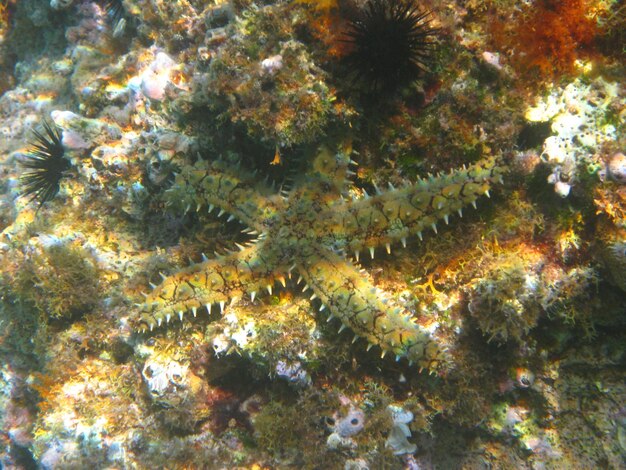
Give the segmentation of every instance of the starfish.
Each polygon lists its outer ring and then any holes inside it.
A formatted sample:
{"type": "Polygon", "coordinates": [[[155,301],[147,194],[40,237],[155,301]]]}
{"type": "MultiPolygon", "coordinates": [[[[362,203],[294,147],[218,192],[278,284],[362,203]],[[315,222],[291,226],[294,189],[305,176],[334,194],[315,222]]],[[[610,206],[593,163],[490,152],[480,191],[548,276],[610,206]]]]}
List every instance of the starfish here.
{"type": "Polygon", "coordinates": [[[198,210],[219,208],[219,215],[229,214],[229,220],[236,218],[249,227],[246,231],[259,237],[247,246],[239,245],[239,250],[194,264],[164,279],[160,285],[155,285],[140,307],[140,329],[150,330],[177,317],[182,321],[185,313],[191,311],[194,317],[199,309],[218,305],[223,313],[227,302],[234,303],[246,295],[253,301],[263,289],[270,293],[276,281],[286,286],[286,279],[295,269],[306,283],[304,290],[312,289],[311,299],[320,298],[320,310],[327,309],[331,318],[336,317],[358,337],[381,348],[383,356],[388,352],[434,372],[442,363],[445,354],[429,332],[418,324],[413,317],[373,284],[365,271],[349,260],[345,253],[353,251],[357,264],[361,252],[366,249],[373,259],[376,247],[384,245],[390,254],[391,244],[399,242],[406,246],[406,238],[414,234],[422,239],[422,231],[429,227],[437,233],[436,222],[443,219],[447,225],[450,214],[457,213],[462,217],[462,208],[484,194],[488,195],[491,186],[502,181],[503,169],[493,156],[466,168],[443,175],[432,176],[401,188],[394,188],[358,198],[346,198],[352,161],[346,151],[332,152],[323,147],[312,162],[312,167],[290,191],[275,193],[239,169],[229,168],[222,163],[201,160],[182,169],[171,189],[173,198],[189,208],[194,207],[198,210]]]}

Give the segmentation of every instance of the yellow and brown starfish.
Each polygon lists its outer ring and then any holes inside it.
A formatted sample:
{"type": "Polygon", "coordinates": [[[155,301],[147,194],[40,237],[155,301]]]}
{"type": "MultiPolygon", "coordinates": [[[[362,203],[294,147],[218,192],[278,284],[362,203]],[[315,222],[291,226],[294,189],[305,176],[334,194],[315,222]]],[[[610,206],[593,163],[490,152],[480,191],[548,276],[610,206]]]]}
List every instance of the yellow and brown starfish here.
{"type": "Polygon", "coordinates": [[[311,299],[320,298],[321,307],[360,337],[399,358],[404,357],[424,368],[435,370],[442,361],[442,351],[431,335],[406,312],[372,284],[366,273],[349,261],[345,253],[354,251],[357,262],[361,251],[368,250],[373,258],[375,247],[385,246],[389,253],[391,244],[400,242],[404,245],[408,236],[415,235],[421,238],[423,229],[436,229],[436,222],[442,219],[447,223],[452,213],[462,214],[463,205],[472,204],[496,182],[501,182],[502,169],[493,157],[449,174],[432,176],[401,188],[378,191],[376,195],[347,200],[342,196],[347,192],[350,156],[322,149],[314,160],[310,170],[288,193],[276,194],[250,177],[242,176],[242,170],[233,171],[221,164],[201,160],[181,171],[171,191],[183,205],[211,211],[216,207],[248,226],[250,233],[258,235],[257,240],[248,246],[240,246],[240,251],[194,264],[166,278],[148,294],[141,308],[140,328],[150,330],[177,317],[182,321],[184,314],[191,311],[195,317],[198,309],[219,305],[223,312],[227,302],[234,303],[247,294],[253,301],[262,289],[270,292],[277,281],[285,285],[285,279],[295,269],[313,292],[311,299]]]}

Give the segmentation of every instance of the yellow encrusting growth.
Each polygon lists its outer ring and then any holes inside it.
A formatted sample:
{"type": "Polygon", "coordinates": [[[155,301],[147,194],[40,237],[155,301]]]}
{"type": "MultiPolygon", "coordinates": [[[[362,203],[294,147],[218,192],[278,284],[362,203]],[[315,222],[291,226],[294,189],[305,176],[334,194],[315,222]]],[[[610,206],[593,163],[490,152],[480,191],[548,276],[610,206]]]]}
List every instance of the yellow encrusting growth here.
{"type": "Polygon", "coordinates": [[[227,302],[235,302],[247,293],[253,300],[263,289],[271,293],[273,284],[278,281],[285,285],[285,279],[295,268],[306,283],[304,290],[313,289],[312,301],[317,296],[330,314],[360,337],[398,359],[402,357],[432,371],[437,369],[443,360],[443,353],[429,332],[420,326],[403,308],[396,305],[371,283],[367,275],[349,262],[340,254],[348,250],[354,250],[358,261],[359,251],[366,248],[373,258],[376,246],[385,245],[388,252],[392,243],[403,242],[408,235],[422,236],[424,228],[436,229],[436,222],[442,219],[447,223],[450,215],[460,213],[463,206],[474,203],[479,196],[486,194],[494,183],[501,182],[503,169],[494,158],[486,159],[469,167],[446,175],[433,176],[408,186],[351,201],[344,200],[351,161],[346,151],[334,154],[323,147],[312,164],[312,168],[286,196],[275,195],[238,169],[234,171],[218,163],[199,162],[182,170],[170,192],[172,203],[182,204],[186,210],[219,207],[220,214],[227,213],[248,225],[259,237],[253,244],[233,253],[193,265],[167,278],[148,295],[141,307],[141,323],[144,329],[153,328],[191,311],[195,315],[201,306],[211,311],[212,304],[219,304],[222,312],[227,302]]]}

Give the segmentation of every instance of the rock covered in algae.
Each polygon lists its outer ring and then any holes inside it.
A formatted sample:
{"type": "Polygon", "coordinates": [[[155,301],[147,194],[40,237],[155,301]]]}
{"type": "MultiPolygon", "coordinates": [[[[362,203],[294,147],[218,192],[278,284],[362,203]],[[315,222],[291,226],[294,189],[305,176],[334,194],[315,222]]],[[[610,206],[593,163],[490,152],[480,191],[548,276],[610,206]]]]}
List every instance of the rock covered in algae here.
{"type": "Polygon", "coordinates": [[[308,143],[322,136],[325,127],[334,120],[347,120],[348,114],[333,105],[336,99],[334,90],[328,82],[328,73],[317,64],[306,44],[296,39],[298,28],[306,28],[306,17],[293,2],[278,2],[273,5],[253,7],[234,22],[232,34],[221,48],[211,67],[210,78],[207,85],[210,106],[217,108],[222,115],[235,123],[242,123],[252,135],[279,147],[308,143]]]}
{"type": "Polygon", "coordinates": [[[482,259],[484,264],[479,276],[472,281],[469,290],[469,300],[468,309],[489,341],[494,340],[501,343],[512,340],[522,343],[530,330],[536,326],[542,317],[555,316],[567,321],[586,321],[586,316],[577,304],[590,296],[590,290],[598,275],[591,266],[583,266],[569,269],[549,261],[543,254],[528,247],[524,245],[513,247],[512,251],[498,250],[482,259]]]}
{"type": "Polygon", "coordinates": [[[159,352],[147,357],[140,372],[149,398],[159,410],[159,417],[166,425],[176,429],[187,430],[193,430],[199,422],[206,420],[210,414],[209,402],[210,388],[206,382],[191,370],[189,362],[183,358],[177,359],[159,352]]]}
{"type": "Polygon", "coordinates": [[[540,312],[541,285],[539,276],[532,270],[531,266],[524,266],[517,257],[509,260],[499,259],[491,269],[491,275],[478,279],[473,287],[470,296],[469,311],[478,317],[478,322],[481,329],[492,340],[505,341],[510,338],[521,339],[537,323],[540,312]]]}
{"type": "Polygon", "coordinates": [[[57,240],[53,237],[39,236],[39,245],[34,244],[14,261],[21,264],[10,275],[13,282],[12,290],[23,299],[29,302],[46,318],[53,319],[70,318],[82,315],[90,311],[97,305],[99,293],[98,285],[99,279],[99,269],[97,261],[93,255],[76,243],[66,240],[57,240]]]}
{"type": "Polygon", "coordinates": [[[601,218],[597,227],[597,241],[601,248],[599,253],[600,257],[607,267],[615,284],[624,291],[626,291],[626,187],[613,181],[606,181],[596,189],[594,201],[597,211],[601,218]]]}
{"type": "MultiPolygon", "coordinates": [[[[397,304],[448,352],[447,369],[431,376],[373,351],[328,317],[329,305],[302,293],[295,279],[278,280],[270,295],[243,298],[226,308],[198,309],[196,319],[143,335],[133,333],[132,313],[150,284],[202,260],[202,252],[231,250],[254,239],[234,220],[219,218],[188,200],[197,186],[183,188],[190,170],[242,160],[238,178],[249,168],[256,183],[305,168],[321,144],[335,148],[332,132],[352,141],[353,177],[336,200],[357,198],[407,207],[380,190],[389,181],[399,191],[431,172],[452,170],[496,155],[506,161],[516,152],[517,134],[528,122],[523,113],[550,99],[512,74],[508,54],[486,43],[492,15],[516,19],[509,3],[453,2],[433,14],[442,30],[438,62],[427,81],[385,101],[382,111],[373,113],[336,73],[340,59],[328,55],[336,30],[320,41],[316,33],[345,22],[355,12],[343,2],[240,1],[211,3],[123,0],[127,24],[124,41],[95,2],[78,2],[58,12],[46,1],[25,0],[0,8],[0,90],[1,171],[0,198],[0,354],[4,361],[0,379],[1,465],[38,465],[44,468],[126,467],[321,468],[479,467],[495,462],[508,468],[621,466],[623,453],[623,310],[619,286],[623,286],[620,161],[611,158],[623,150],[622,93],[616,66],[599,51],[593,74],[547,86],[560,106],[548,128],[558,140],[543,157],[563,198],[546,199],[530,174],[513,172],[490,196],[478,200],[478,211],[438,213],[437,234],[387,244],[376,230],[382,218],[364,224],[363,214],[336,212],[368,229],[365,242],[325,239],[334,256],[328,266],[362,265],[354,277],[376,288],[370,294],[397,304]],[[17,160],[28,142],[30,129],[52,113],[64,128],[74,166],[56,198],[36,213],[19,195],[17,160]],[[84,262],[71,275],[54,277],[50,240],[76,251],[84,262]],[[601,142],[579,141],[570,135],[586,127],[601,142]],[[88,286],[90,302],[72,296],[69,286],[88,286]],[[405,411],[405,418],[394,424],[388,406],[393,403],[405,411]],[[266,167],[278,144],[277,162],[286,166],[266,167]],[[596,168],[605,169],[604,182],[595,182],[596,168]],[[416,444],[420,454],[394,455],[394,450],[413,451],[416,444]],[[49,307],[61,299],[69,303],[58,309],[49,307]],[[337,429],[327,426],[334,415],[337,429]],[[586,90],[593,102],[581,99],[586,90]]],[[[301,205],[293,221],[312,220],[326,227],[343,225],[301,205]]],[[[434,205],[455,200],[453,186],[434,205]]],[[[325,182],[320,193],[328,197],[334,185],[325,182]]],[[[602,16],[607,4],[593,1],[602,16]]],[[[373,316],[375,326],[391,324],[373,316]]]]}

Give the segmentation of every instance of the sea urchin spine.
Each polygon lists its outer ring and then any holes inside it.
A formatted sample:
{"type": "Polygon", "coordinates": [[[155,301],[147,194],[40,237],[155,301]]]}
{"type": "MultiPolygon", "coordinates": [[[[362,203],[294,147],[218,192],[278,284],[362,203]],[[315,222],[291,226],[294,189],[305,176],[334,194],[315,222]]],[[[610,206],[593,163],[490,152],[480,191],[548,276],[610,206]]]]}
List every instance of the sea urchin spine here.
{"type": "Polygon", "coordinates": [[[104,9],[107,15],[110,19],[113,31],[113,36],[118,37],[122,34],[124,30],[126,25],[126,21],[124,17],[126,12],[123,4],[123,0],[99,0],[99,2],[104,9]]]}
{"type": "Polygon", "coordinates": [[[33,130],[34,138],[26,158],[20,165],[26,170],[20,178],[22,196],[30,196],[30,201],[38,201],[40,205],[52,199],[59,192],[59,183],[65,172],[70,169],[71,163],[64,155],[64,150],[61,140],[61,133],[57,126],[45,120],[43,121],[44,133],[33,130]]]}

